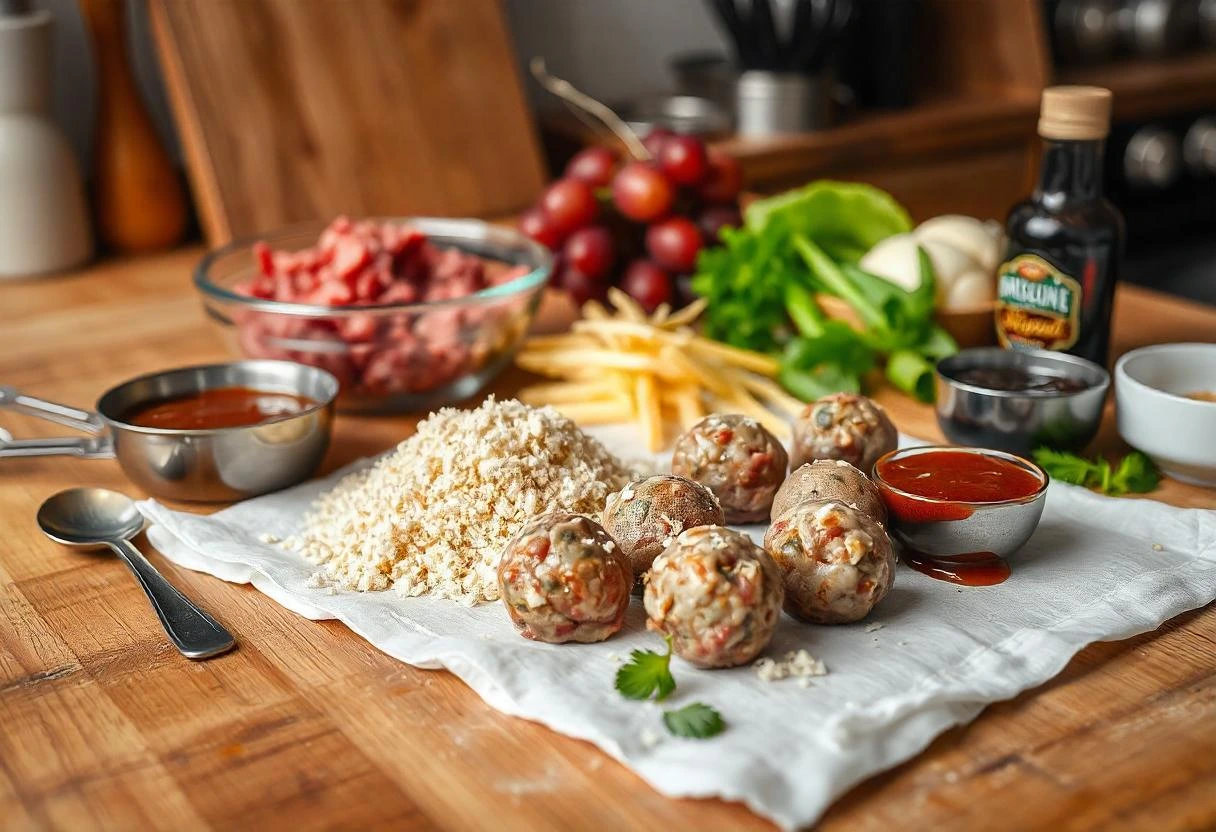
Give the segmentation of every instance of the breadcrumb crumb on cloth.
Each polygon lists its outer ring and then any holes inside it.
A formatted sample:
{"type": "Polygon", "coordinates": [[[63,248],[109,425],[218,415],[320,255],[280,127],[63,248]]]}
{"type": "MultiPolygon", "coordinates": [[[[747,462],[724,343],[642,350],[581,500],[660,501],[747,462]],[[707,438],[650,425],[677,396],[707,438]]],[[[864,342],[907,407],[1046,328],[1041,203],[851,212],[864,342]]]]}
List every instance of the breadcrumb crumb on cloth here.
{"type": "Polygon", "coordinates": [[[811,678],[826,675],[828,671],[824,663],[804,649],[788,652],[780,661],[765,656],[754,662],[753,667],[759,679],[766,682],[778,681],[788,678],[796,679],[800,685],[805,686],[810,683],[811,678]]]}
{"type": "Polygon", "coordinates": [[[533,408],[514,400],[498,401],[491,397],[474,410],[441,409],[420,423],[415,433],[369,469],[350,474],[312,505],[301,532],[282,544],[320,567],[325,577],[340,589],[366,591],[394,588],[406,596],[435,595],[471,604],[498,599],[496,570],[502,548],[531,516],[557,508],[598,517],[607,495],[626,485],[632,473],[600,444],[551,407],[533,408]]]}

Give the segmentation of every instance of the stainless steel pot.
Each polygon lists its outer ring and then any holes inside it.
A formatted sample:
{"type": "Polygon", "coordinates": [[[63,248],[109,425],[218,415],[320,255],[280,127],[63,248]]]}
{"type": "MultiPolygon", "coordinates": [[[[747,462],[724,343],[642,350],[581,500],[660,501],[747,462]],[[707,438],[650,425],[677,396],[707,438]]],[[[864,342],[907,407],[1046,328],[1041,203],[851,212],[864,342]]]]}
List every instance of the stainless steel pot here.
{"type": "Polygon", "coordinates": [[[175,500],[205,502],[234,501],[285,488],[313,475],[328,447],[338,383],[333,375],[321,369],[286,361],[251,360],[176,369],[138,377],[105,391],[93,412],[34,398],[9,387],[0,386],[0,406],[80,430],[89,436],[42,439],[13,439],[0,430],[0,458],[63,455],[85,458],[116,458],[128,478],[151,495],[175,500]],[[300,395],[316,403],[300,412],[255,425],[225,428],[186,430],[142,427],[125,422],[124,417],[141,405],[225,387],[247,387],[266,392],[300,395]]]}

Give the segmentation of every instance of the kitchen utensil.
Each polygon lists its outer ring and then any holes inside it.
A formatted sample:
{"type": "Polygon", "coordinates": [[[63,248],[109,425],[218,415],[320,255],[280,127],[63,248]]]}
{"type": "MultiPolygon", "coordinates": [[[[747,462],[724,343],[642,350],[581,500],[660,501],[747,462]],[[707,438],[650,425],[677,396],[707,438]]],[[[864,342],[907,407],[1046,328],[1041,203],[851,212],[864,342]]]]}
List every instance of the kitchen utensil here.
{"type": "Polygon", "coordinates": [[[947,450],[961,451],[947,446],[921,446],[896,450],[884,455],[875,465],[874,478],[880,492],[895,492],[901,503],[911,502],[928,506],[944,505],[965,509],[966,517],[949,520],[913,520],[908,517],[915,512],[890,513],[890,526],[892,534],[899,542],[918,552],[931,553],[935,559],[949,560],[951,556],[973,555],[977,553],[991,553],[1001,557],[1011,556],[1028,541],[1037,527],[1046,502],[1048,476],[1037,464],[1016,455],[988,449],[973,449],[964,452],[980,454],[1010,462],[1033,474],[1041,483],[1039,489],[1028,497],[997,502],[972,502],[926,498],[901,490],[884,481],[879,472],[883,462],[922,453],[947,450]]]}
{"type": "Polygon", "coordinates": [[[778,25],[771,0],[707,0],[721,28],[726,33],[735,49],[739,70],[820,75],[842,34],[852,21],[854,10],[853,0],[799,0],[783,3],[782,7],[791,7],[788,26],[778,25]],[[783,40],[782,31],[787,33],[783,40]]]}
{"type": "Polygon", "coordinates": [[[1180,343],[1150,346],[1131,351],[1120,358],[1115,367],[1118,434],[1130,445],[1146,453],[1165,473],[1181,481],[1208,487],[1216,487],[1216,403],[1188,398],[1189,393],[1216,392],[1216,344],[1180,343]]]}
{"type": "Polygon", "coordinates": [[[1115,0],[1059,0],[1052,17],[1052,33],[1057,52],[1062,62],[1075,64],[1096,63],[1110,58],[1118,43],[1119,36],[1116,23],[1118,8],[1115,0]]]}
{"type": "Polygon", "coordinates": [[[170,639],[183,655],[192,659],[203,659],[224,653],[235,646],[235,640],[227,630],[173,587],[130,541],[143,529],[143,518],[132,500],[117,492],[100,488],[75,488],[54,494],[42,504],[37,515],[39,526],[49,538],[64,545],[92,549],[108,547],[126,563],[138,580],[170,639]]]}
{"type": "MultiPolygon", "coordinates": [[[[46,11],[0,16],[0,278],[24,276],[70,268],[90,258],[93,245],[82,183],[73,150],[50,115],[52,84],[51,50],[52,16],[46,11]]],[[[19,12],[20,5],[10,7],[19,12]]]]}
{"type": "Polygon", "coordinates": [[[313,475],[328,446],[338,381],[325,370],[285,361],[256,360],[181,368],[142,376],[122,383],[102,394],[94,413],[34,398],[9,387],[0,387],[0,406],[78,429],[91,436],[74,438],[0,440],[0,458],[63,455],[85,458],[116,458],[128,478],[151,495],[177,500],[207,502],[239,500],[291,486],[313,475]],[[304,396],[316,404],[299,412],[254,425],[225,428],[186,430],[143,427],[127,423],[127,414],[145,404],[231,386],[304,396]]]}
{"type": "Polygon", "coordinates": [[[1216,117],[1207,116],[1198,119],[1188,128],[1183,141],[1183,157],[1188,168],[1192,175],[1202,177],[1211,177],[1216,175],[1216,117]]]}
{"type": "Polygon", "coordinates": [[[116,250],[131,253],[167,248],[181,240],[188,220],[186,197],[177,171],[163,147],[137,89],[127,55],[125,20],[126,4],[112,0],[81,0],[81,13],[88,29],[97,67],[98,95],[93,164],[95,215],[99,239],[116,250]]]}
{"type": "Polygon", "coordinates": [[[517,213],[536,199],[547,179],[533,117],[524,93],[502,3],[471,0],[432,2],[331,2],[327,0],[242,0],[235,2],[186,2],[153,0],[148,4],[154,36],[205,237],[212,246],[321,217],[411,213],[451,216],[502,216],[517,213]]]}
{"type": "Polygon", "coordinates": [[[737,73],[728,58],[721,54],[697,52],[678,55],[670,62],[669,67],[675,82],[675,89],[678,95],[710,100],[729,118],[733,116],[735,104],[735,88],[737,73]]]}
{"type": "Polygon", "coordinates": [[[1198,16],[1200,36],[1204,46],[1210,49],[1216,48],[1216,0],[1199,0],[1198,7],[1198,16]]]}
{"type": "Polygon", "coordinates": [[[1124,5],[1116,12],[1115,23],[1123,47],[1135,54],[1144,57],[1166,57],[1178,54],[1191,45],[1197,33],[1198,23],[1198,8],[1192,0],[1125,0],[1124,5]]]}
{"type": "Polygon", "coordinates": [[[625,123],[639,135],[645,135],[653,129],[662,127],[679,133],[702,136],[713,136],[727,132],[730,127],[730,116],[711,100],[687,95],[663,95],[645,98],[614,108],[625,123]]]}
{"type": "Polygon", "coordinates": [[[997,347],[968,348],[939,362],[936,369],[936,410],[939,427],[950,441],[963,445],[1026,454],[1043,445],[1062,450],[1076,450],[1085,446],[1097,432],[1110,379],[1106,370],[1091,361],[1061,353],[1036,350],[1007,350],[997,347]],[[974,368],[1016,368],[1031,374],[1076,379],[1090,386],[1076,392],[1014,391],[990,389],[959,381],[956,374],[974,368]]]}
{"type": "Polygon", "coordinates": [[[1162,189],[1170,186],[1179,178],[1182,166],[1182,153],[1178,137],[1170,130],[1158,125],[1149,124],[1139,128],[1129,139],[1124,152],[1123,165],[1125,180],[1136,188],[1162,189]]]}
{"type": "Polygon", "coordinates": [[[836,79],[851,91],[854,101],[862,107],[893,109],[907,107],[912,103],[916,64],[920,57],[917,37],[924,14],[924,0],[887,0],[881,3],[860,3],[852,10],[852,18],[838,24],[844,27],[835,48],[834,66],[836,79]]]}
{"type": "MultiPolygon", "coordinates": [[[[476,394],[506,366],[528,330],[553,265],[549,250],[512,229],[472,220],[421,218],[377,218],[373,221],[406,224],[424,233],[438,248],[457,248],[491,260],[530,267],[527,275],[467,296],[435,302],[333,307],[256,299],[233,290],[256,271],[250,239],[239,241],[207,254],[196,269],[195,282],[210,318],[224,326],[235,351],[252,357],[287,358],[333,370],[345,384],[337,405],[344,410],[385,411],[429,410],[476,394]],[[405,386],[401,392],[379,392],[346,382],[355,376],[356,361],[366,362],[369,354],[400,352],[400,365],[394,368],[394,383],[405,386]],[[464,357],[456,364],[436,365],[436,358],[419,347],[429,344],[463,351],[464,357]],[[341,337],[341,329],[352,320],[369,325],[367,337],[353,344],[341,337]]],[[[296,250],[314,245],[325,225],[309,223],[258,237],[276,250],[296,250]]]]}
{"type": "Polygon", "coordinates": [[[741,74],[738,81],[736,105],[736,129],[741,136],[758,137],[801,132],[806,130],[825,127],[828,123],[828,95],[823,78],[795,73],[780,73],[757,70],[750,70],[741,74]]]}

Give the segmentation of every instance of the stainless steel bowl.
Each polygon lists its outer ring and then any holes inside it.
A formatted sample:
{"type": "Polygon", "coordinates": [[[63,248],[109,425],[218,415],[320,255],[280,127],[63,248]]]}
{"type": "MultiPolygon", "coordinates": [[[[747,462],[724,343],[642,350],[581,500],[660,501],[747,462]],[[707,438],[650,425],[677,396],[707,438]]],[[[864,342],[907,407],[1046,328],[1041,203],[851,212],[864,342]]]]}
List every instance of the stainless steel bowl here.
{"type": "Polygon", "coordinates": [[[1022,547],[1030,538],[1037,527],[1046,502],[1048,475],[1037,464],[1016,455],[988,449],[962,449],[943,446],[925,446],[900,449],[884,455],[875,465],[873,478],[888,507],[891,534],[900,544],[940,559],[989,552],[1006,558],[1022,547]],[[981,454],[1010,462],[1033,474],[1040,482],[1039,490],[1027,497],[996,502],[973,502],[931,499],[899,489],[883,480],[879,471],[883,462],[916,454],[943,451],[981,454]],[[953,519],[928,519],[936,516],[953,516],[953,519]],[[947,508],[946,512],[935,511],[938,507],[947,508]]]}
{"type": "Polygon", "coordinates": [[[1008,350],[996,347],[966,349],[938,363],[936,373],[936,410],[939,427],[951,442],[972,447],[992,448],[1016,454],[1027,454],[1042,446],[1065,450],[1077,450],[1089,443],[1097,432],[1111,376],[1104,368],[1085,359],[1060,353],[1037,350],[1008,350]],[[1033,374],[1071,378],[1087,383],[1088,387],[1077,392],[1009,391],[982,387],[957,380],[958,373],[975,368],[1018,368],[1033,374]]]}
{"type": "Polygon", "coordinates": [[[0,441],[0,457],[66,455],[88,458],[116,458],[129,479],[153,496],[183,501],[220,502],[239,500],[285,488],[313,475],[328,448],[338,381],[331,373],[291,361],[253,360],[176,369],[138,377],[112,388],[100,397],[95,413],[36,399],[9,388],[0,388],[0,406],[54,421],[93,434],[89,437],[0,441]],[[249,387],[260,391],[304,396],[316,404],[299,412],[250,426],[189,430],[141,427],[124,420],[139,405],[224,387],[249,387]]]}

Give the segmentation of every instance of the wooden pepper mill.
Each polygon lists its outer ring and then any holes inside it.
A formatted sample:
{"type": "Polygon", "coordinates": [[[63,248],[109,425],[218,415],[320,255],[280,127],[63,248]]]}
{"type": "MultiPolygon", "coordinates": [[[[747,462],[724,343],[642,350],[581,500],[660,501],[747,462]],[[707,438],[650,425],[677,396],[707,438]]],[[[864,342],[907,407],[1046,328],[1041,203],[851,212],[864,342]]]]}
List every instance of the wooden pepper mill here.
{"type": "Polygon", "coordinates": [[[179,175],[161,144],[139,94],[127,56],[125,30],[125,0],[80,0],[82,14],[91,35],[97,67],[98,102],[94,160],[96,229],[100,240],[117,251],[132,253],[168,248],[181,240],[187,223],[187,203],[179,175]]]}

